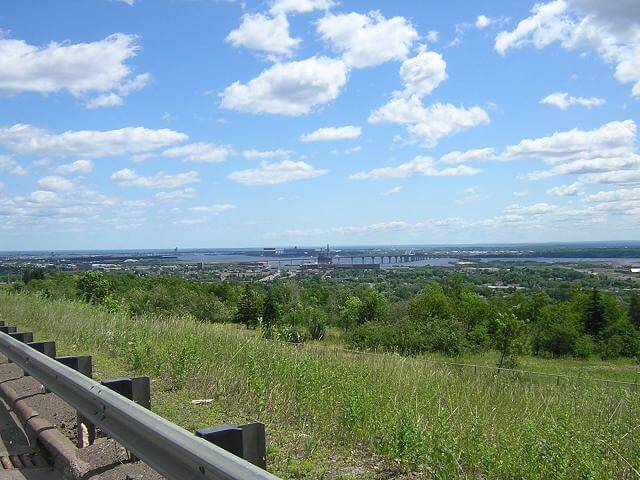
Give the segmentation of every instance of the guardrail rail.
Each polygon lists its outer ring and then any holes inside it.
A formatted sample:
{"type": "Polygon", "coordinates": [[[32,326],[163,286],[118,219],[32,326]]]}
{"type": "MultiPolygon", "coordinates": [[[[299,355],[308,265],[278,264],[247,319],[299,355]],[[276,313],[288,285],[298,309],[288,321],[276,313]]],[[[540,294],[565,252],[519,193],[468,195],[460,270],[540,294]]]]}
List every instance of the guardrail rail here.
{"type": "Polygon", "coordinates": [[[159,473],[171,480],[209,479],[214,480],[279,480],[277,477],[174,424],[80,373],[5,333],[0,332],[0,353],[19,366],[108,435],[121,443],[124,447],[159,473]]]}

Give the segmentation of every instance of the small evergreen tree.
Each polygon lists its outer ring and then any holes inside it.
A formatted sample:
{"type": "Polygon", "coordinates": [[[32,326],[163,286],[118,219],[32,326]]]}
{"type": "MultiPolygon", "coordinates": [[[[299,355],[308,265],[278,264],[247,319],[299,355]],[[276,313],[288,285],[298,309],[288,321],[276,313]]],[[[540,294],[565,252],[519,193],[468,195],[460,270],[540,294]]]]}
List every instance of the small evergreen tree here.
{"type": "Polygon", "coordinates": [[[269,290],[264,305],[262,319],[263,334],[266,338],[270,338],[274,326],[277,325],[280,313],[280,308],[273,290],[269,290]]]}
{"type": "Polygon", "coordinates": [[[587,304],[583,322],[584,322],[584,328],[586,333],[594,336],[598,336],[601,333],[605,326],[605,320],[604,309],[600,293],[595,286],[592,290],[587,304]]]}
{"type": "Polygon", "coordinates": [[[633,291],[631,295],[629,305],[629,320],[635,327],[640,329],[640,295],[637,291],[633,291]]]}

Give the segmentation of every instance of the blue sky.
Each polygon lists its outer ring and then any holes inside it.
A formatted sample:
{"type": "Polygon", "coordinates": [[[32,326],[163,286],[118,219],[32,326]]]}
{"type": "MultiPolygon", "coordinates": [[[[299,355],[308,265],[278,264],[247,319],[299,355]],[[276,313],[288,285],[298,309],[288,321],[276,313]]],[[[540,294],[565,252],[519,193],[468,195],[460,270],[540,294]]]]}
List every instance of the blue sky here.
{"type": "Polygon", "coordinates": [[[613,240],[638,240],[640,213],[640,157],[637,146],[640,87],[640,3],[635,0],[555,0],[539,3],[524,1],[384,1],[276,0],[253,2],[190,0],[83,0],[65,1],[5,0],[0,7],[0,250],[262,246],[268,245],[468,243],[613,240]]]}

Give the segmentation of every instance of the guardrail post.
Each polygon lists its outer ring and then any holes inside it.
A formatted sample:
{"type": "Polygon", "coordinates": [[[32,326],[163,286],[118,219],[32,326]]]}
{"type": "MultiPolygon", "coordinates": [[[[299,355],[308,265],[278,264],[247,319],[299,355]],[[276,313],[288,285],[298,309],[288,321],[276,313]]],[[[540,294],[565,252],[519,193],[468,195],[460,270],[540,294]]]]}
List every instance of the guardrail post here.
{"type": "MultiPolygon", "coordinates": [[[[56,346],[55,342],[51,341],[40,342],[36,342],[30,341],[32,342],[27,342],[28,345],[41,353],[45,354],[51,358],[56,358],[56,346]]],[[[49,391],[44,385],[43,388],[43,393],[50,393],[50,389],[49,391]]],[[[29,375],[28,372],[24,371],[24,375],[27,376],[29,375]]]]}
{"type": "Polygon", "coordinates": [[[28,345],[40,352],[52,358],[56,358],[56,343],[53,341],[46,341],[42,342],[28,342],[28,345]]]}
{"type": "MultiPolygon", "coordinates": [[[[77,414],[77,445],[79,449],[91,445],[95,442],[96,432],[95,425],[91,424],[79,411],[77,414]]],[[[56,356],[55,359],[59,362],[81,373],[90,378],[92,378],[92,356],[56,356]]]]}
{"type": "Polygon", "coordinates": [[[33,332],[10,332],[9,335],[17,340],[22,341],[20,342],[26,343],[33,342],[33,332]]]}
{"type": "Polygon", "coordinates": [[[9,326],[3,325],[1,326],[0,327],[0,332],[7,333],[13,333],[17,331],[17,327],[13,326],[9,326]]]}
{"type": "MultiPolygon", "coordinates": [[[[121,377],[114,379],[101,381],[101,384],[142,406],[147,409],[151,410],[150,379],[148,376],[142,376],[138,377],[121,377]]],[[[137,457],[127,450],[127,455],[131,461],[138,461],[137,457]]]]}
{"type": "Polygon", "coordinates": [[[238,425],[226,424],[196,431],[196,436],[200,437],[236,455],[261,468],[266,470],[266,437],[264,424],[256,422],[245,425],[238,425]]]}
{"type": "MultiPolygon", "coordinates": [[[[13,332],[9,331],[8,334],[13,338],[24,343],[32,342],[33,340],[33,333],[31,332],[15,332],[16,328],[14,327],[7,327],[9,328],[13,328],[14,330],[13,332]]],[[[7,359],[7,363],[14,363],[9,359],[7,359]]],[[[28,373],[24,372],[24,376],[29,376],[28,373]]]]}
{"type": "Polygon", "coordinates": [[[113,390],[140,405],[150,410],[151,409],[150,390],[150,378],[147,376],[142,376],[138,377],[122,377],[114,379],[101,381],[101,384],[113,390]]]}

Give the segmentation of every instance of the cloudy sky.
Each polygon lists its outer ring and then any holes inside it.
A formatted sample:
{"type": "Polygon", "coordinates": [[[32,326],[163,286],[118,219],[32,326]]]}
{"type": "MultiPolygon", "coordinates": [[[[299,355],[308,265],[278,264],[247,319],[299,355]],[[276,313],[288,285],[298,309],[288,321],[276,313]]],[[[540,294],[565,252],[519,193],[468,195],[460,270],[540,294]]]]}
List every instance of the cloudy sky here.
{"type": "Polygon", "coordinates": [[[637,143],[640,106],[640,4],[637,0],[467,1],[266,0],[253,2],[200,0],[3,0],[0,6],[0,250],[262,246],[279,245],[461,243],[639,239],[640,228],[640,154],[637,143]]]}

